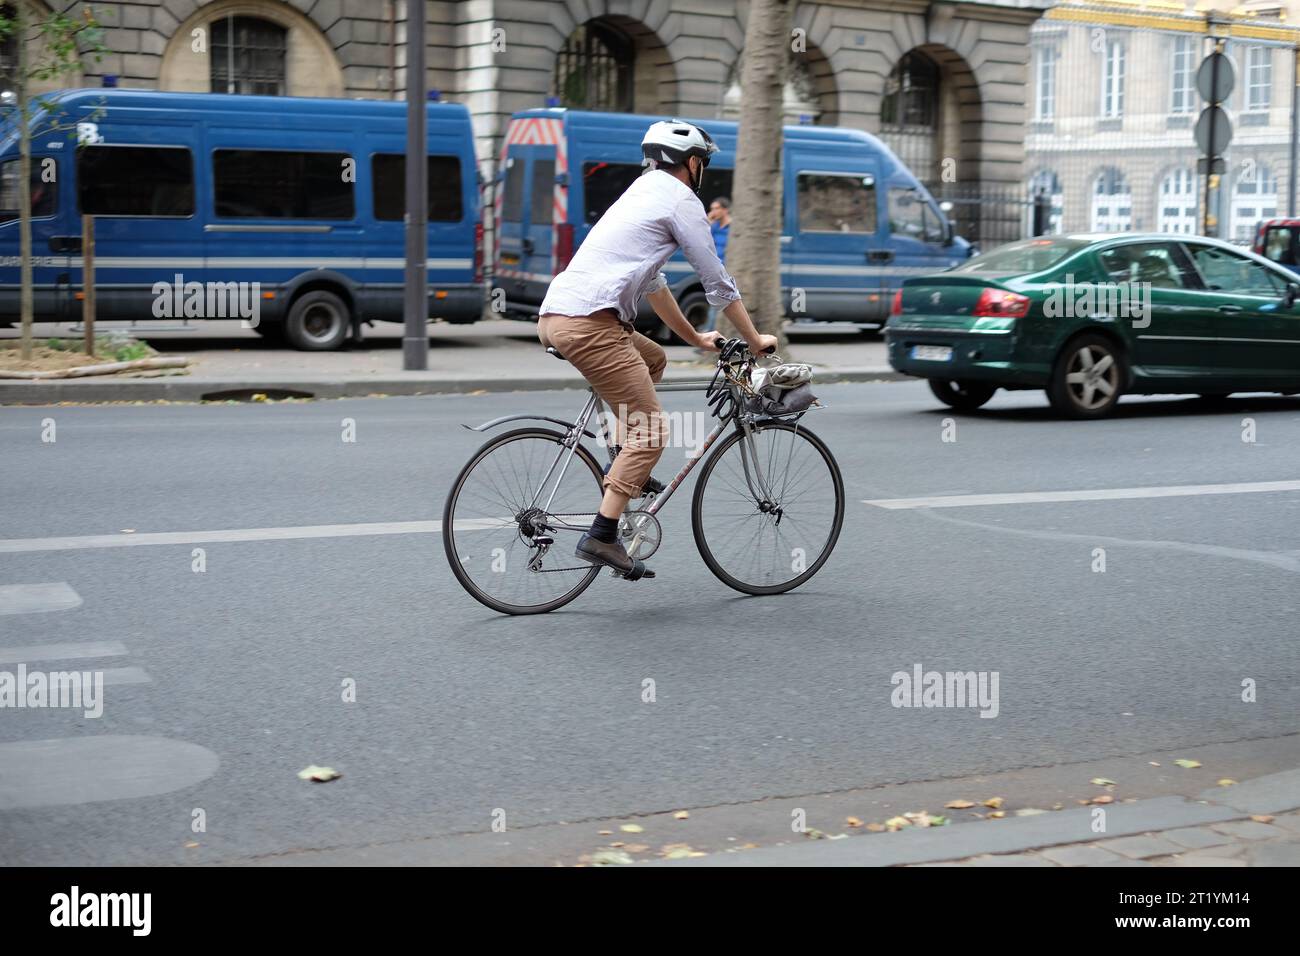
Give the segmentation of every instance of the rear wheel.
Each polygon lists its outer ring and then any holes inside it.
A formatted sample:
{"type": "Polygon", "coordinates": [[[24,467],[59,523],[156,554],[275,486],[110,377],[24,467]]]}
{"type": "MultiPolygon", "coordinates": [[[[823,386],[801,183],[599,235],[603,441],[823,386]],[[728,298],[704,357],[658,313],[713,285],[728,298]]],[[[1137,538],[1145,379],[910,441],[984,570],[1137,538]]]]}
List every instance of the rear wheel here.
{"type": "Polygon", "coordinates": [[[296,349],[310,351],[336,350],[342,346],[347,338],[351,316],[348,306],[337,294],[324,290],[313,290],[305,293],[295,300],[285,322],[285,335],[296,349]]]}
{"type": "Polygon", "coordinates": [[[495,611],[508,614],[546,613],[570,602],[596,579],[600,568],[574,557],[574,549],[580,533],[569,528],[588,525],[602,496],[603,472],[590,451],[579,444],[557,488],[552,467],[563,448],[563,434],[548,429],[526,428],[504,433],[479,449],[455,480],[444,509],[442,529],[445,552],[454,575],[473,597],[495,611]]]}
{"type": "Polygon", "coordinates": [[[990,400],[997,390],[998,387],[982,383],[931,378],[927,382],[934,396],[952,408],[963,411],[970,411],[980,408],[990,400]]]}
{"type": "Polygon", "coordinates": [[[1069,341],[1058,357],[1047,392],[1050,403],[1060,413],[1072,418],[1100,418],[1110,413],[1121,396],[1127,372],[1123,354],[1112,340],[1100,334],[1088,333],[1069,341]]]}

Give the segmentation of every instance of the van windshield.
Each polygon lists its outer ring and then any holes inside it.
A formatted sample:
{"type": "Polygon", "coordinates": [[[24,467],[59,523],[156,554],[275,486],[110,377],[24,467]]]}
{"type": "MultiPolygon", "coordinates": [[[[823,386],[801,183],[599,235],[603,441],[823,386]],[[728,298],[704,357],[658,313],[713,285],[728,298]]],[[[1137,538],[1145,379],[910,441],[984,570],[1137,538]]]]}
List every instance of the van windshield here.
{"type": "Polygon", "coordinates": [[[1006,244],[990,252],[979,255],[952,270],[953,273],[1014,275],[1036,273],[1050,268],[1089,244],[1088,240],[1062,237],[1039,237],[1006,244]]]}

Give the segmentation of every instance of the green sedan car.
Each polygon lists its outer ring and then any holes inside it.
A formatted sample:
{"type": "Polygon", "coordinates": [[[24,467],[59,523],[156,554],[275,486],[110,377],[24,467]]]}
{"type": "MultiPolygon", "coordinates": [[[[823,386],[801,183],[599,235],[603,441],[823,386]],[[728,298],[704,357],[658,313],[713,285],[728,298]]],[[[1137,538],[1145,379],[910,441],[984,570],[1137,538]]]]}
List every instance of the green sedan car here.
{"type": "Polygon", "coordinates": [[[1123,394],[1191,393],[1214,399],[1238,391],[1300,393],[1300,286],[1295,275],[1260,256],[1215,239],[1161,234],[1043,236],[1008,244],[943,273],[907,279],[895,297],[885,332],[890,364],[900,372],[927,379],[935,396],[951,407],[967,411],[984,405],[998,389],[1044,389],[1054,409],[1073,418],[1106,416],[1123,394]]]}

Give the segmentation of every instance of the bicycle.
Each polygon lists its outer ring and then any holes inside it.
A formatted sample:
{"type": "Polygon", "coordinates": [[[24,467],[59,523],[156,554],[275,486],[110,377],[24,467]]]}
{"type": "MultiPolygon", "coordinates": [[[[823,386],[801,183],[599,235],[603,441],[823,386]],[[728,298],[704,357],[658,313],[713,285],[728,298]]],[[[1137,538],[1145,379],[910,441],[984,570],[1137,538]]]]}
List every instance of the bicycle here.
{"type": "MultiPolygon", "coordinates": [[[[663,535],[657,514],[699,462],[705,462],[693,495],[692,528],[698,551],[712,573],[731,588],[751,596],[786,593],[810,579],[827,561],[841,531],[844,511],[843,480],[827,444],[799,423],[807,409],[786,417],[766,417],[757,409],[749,375],[757,362],[740,339],[723,344],[710,382],[659,383],[657,392],[702,391],[717,423],[668,486],[631,503],[620,519],[619,534],[630,557],[644,561],[659,549],[663,535]]],[[[573,557],[573,546],[556,542],[573,532],[572,542],[589,527],[602,493],[603,468],[582,440],[598,438],[587,426],[604,402],[590,388],[588,398],[574,422],[537,414],[506,415],[467,429],[484,433],[509,421],[532,420],[562,425],[563,431],[535,425],[504,432],[482,446],[458,474],[444,508],[442,529],[447,558],[457,579],[474,598],[494,610],[509,614],[547,613],[569,603],[593,583],[602,568],[573,557]]],[[[619,450],[608,430],[608,415],[601,415],[601,434],[611,464],[619,450]]]]}

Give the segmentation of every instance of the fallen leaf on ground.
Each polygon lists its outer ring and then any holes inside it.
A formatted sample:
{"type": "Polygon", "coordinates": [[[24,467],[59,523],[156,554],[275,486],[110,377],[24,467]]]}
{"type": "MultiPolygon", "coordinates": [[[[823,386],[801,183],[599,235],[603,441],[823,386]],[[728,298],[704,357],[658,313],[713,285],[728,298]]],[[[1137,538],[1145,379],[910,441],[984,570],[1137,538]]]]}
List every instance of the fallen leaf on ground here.
{"type": "Polygon", "coordinates": [[[1275,817],[1271,815],[1262,815],[1251,815],[1250,820],[1260,823],[1270,823],[1274,821],[1275,817]]]}
{"type": "Polygon", "coordinates": [[[634,862],[628,854],[620,850],[609,849],[598,851],[590,855],[589,862],[597,866],[618,865],[628,865],[634,862]]]}
{"type": "Polygon", "coordinates": [[[999,810],[990,813],[988,816],[992,819],[1000,819],[1005,817],[1007,812],[999,810]]]}
{"type": "Polygon", "coordinates": [[[804,831],[804,837],[811,839],[825,839],[827,835],[821,831],[815,828],[810,828],[804,831]]]}
{"type": "Polygon", "coordinates": [[[312,765],[299,772],[298,777],[304,780],[310,780],[313,782],[328,782],[337,779],[342,775],[332,768],[312,765]]]}
{"type": "Polygon", "coordinates": [[[605,836],[612,835],[614,831],[608,830],[600,830],[597,835],[605,836]]]}
{"type": "Polygon", "coordinates": [[[897,816],[885,821],[885,827],[890,830],[897,830],[902,828],[911,826],[911,821],[903,816],[897,816]]]}
{"type": "Polygon", "coordinates": [[[1003,805],[1004,799],[1000,797],[995,797],[983,801],[982,805],[989,808],[996,809],[1000,809],[1003,805]]]}
{"type": "Polygon", "coordinates": [[[1188,759],[1178,759],[1173,762],[1180,767],[1187,769],[1194,769],[1202,766],[1200,762],[1188,759]]]}
{"type": "Polygon", "coordinates": [[[1091,801],[1092,804],[1109,804],[1114,802],[1114,796],[1107,794],[1094,797],[1091,801]]]}
{"type": "Polygon", "coordinates": [[[1217,785],[1224,787],[1233,786],[1237,784],[1237,781],[1230,778],[1222,778],[1217,781],[1217,785]]]}
{"type": "Polygon", "coordinates": [[[1162,765],[1158,762],[1153,761],[1149,761],[1150,766],[1154,766],[1158,767],[1162,765]]]}
{"type": "Polygon", "coordinates": [[[675,813],[674,818],[678,820],[685,820],[689,818],[689,812],[684,810],[675,813]]]}
{"type": "Polygon", "coordinates": [[[954,809],[967,809],[972,808],[976,805],[972,801],[961,799],[953,800],[945,804],[945,808],[954,809]]]}
{"type": "Polygon", "coordinates": [[[888,829],[885,825],[878,823],[869,823],[865,825],[865,829],[870,832],[884,832],[888,829]]]}
{"type": "MultiPolygon", "coordinates": [[[[667,859],[679,859],[688,858],[698,854],[689,844],[670,844],[661,847],[661,855],[667,859]]],[[[697,855],[705,855],[701,853],[697,855]]]]}
{"type": "Polygon", "coordinates": [[[608,844],[612,848],[622,848],[626,845],[620,841],[615,841],[608,844]]]}
{"type": "Polygon", "coordinates": [[[623,849],[629,853],[640,853],[648,851],[650,847],[644,844],[627,844],[623,849]]]}
{"type": "Polygon", "coordinates": [[[1097,786],[1116,786],[1115,781],[1102,777],[1096,777],[1091,780],[1090,783],[1097,786]]]}
{"type": "Polygon", "coordinates": [[[1044,814],[1048,811],[1038,808],[1023,808],[1015,811],[1014,815],[1018,817],[1026,817],[1044,814]]]}
{"type": "Polygon", "coordinates": [[[640,825],[635,824],[625,824],[620,826],[620,831],[628,833],[640,833],[645,831],[640,825]]]}
{"type": "Polygon", "coordinates": [[[197,848],[200,844],[196,842],[190,842],[185,844],[185,848],[197,848]]]}
{"type": "Polygon", "coordinates": [[[858,818],[851,816],[846,819],[846,825],[852,828],[857,828],[862,826],[863,822],[858,818]]]}

